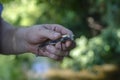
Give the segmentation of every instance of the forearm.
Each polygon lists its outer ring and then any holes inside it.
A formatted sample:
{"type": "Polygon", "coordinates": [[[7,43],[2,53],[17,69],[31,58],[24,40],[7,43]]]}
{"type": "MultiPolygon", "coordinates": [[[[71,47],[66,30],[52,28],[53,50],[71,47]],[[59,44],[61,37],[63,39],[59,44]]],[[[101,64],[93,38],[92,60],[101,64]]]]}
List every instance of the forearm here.
{"type": "Polygon", "coordinates": [[[0,53],[7,54],[17,54],[27,52],[27,49],[26,48],[24,39],[25,35],[25,29],[23,28],[16,28],[6,22],[2,20],[1,21],[1,29],[2,27],[1,32],[1,46],[0,53]]]}

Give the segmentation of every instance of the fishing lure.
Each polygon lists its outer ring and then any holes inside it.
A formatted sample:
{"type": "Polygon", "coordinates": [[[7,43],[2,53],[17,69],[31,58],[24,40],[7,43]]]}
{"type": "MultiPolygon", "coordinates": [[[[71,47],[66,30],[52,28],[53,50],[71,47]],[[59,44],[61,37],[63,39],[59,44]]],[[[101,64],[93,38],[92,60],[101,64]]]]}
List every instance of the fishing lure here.
{"type": "Polygon", "coordinates": [[[39,44],[39,48],[45,47],[47,45],[54,45],[59,42],[64,43],[69,40],[73,40],[73,37],[69,35],[63,35],[62,37],[56,40],[51,40],[47,41],[40,45],[39,44]]]}

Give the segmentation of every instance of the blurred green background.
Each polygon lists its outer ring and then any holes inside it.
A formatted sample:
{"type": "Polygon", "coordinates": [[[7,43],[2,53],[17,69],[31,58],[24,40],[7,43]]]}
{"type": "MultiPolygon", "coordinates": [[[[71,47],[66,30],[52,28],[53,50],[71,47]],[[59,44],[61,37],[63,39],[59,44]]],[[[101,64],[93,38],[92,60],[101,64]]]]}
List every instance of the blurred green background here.
{"type": "MultiPolygon", "coordinates": [[[[48,59],[46,59],[39,57],[36,58],[35,55],[29,54],[31,53],[25,54],[23,54],[19,56],[12,56],[14,55],[8,56],[0,55],[0,80],[44,80],[45,76],[40,76],[44,73],[50,72],[49,70],[52,69],[59,69],[56,73],[50,76],[49,75],[49,80],[120,80],[120,68],[118,67],[120,63],[120,9],[120,0],[8,0],[1,0],[3,4],[4,8],[3,14],[2,15],[5,20],[15,26],[31,26],[37,24],[46,24],[51,23],[60,24],[71,30],[72,30],[75,35],[75,40],[77,45],[70,53],[71,58],[65,58],[62,62],[58,62],[48,59]],[[102,78],[94,78],[92,74],[90,73],[94,73],[94,75],[99,75],[99,71],[103,71],[107,69],[114,69],[114,67],[117,72],[107,72],[112,74],[101,74],[100,76],[103,75],[102,78]],[[80,77],[79,73],[85,75],[85,78],[84,76],[80,77]],[[106,75],[110,76],[109,77],[109,78],[104,76],[106,75]],[[104,65],[108,67],[104,69],[104,65]],[[73,77],[71,79],[70,75],[73,76],[73,77]],[[97,70],[95,66],[95,65],[97,65],[97,70]],[[59,70],[63,71],[59,73],[59,70]],[[110,77],[111,75],[114,77],[112,78],[110,77]],[[63,70],[68,70],[68,72],[66,71],[63,70]],[[77,75],[79,76],[74,76],[73,75],[77,75]]],[[[53,71],[51,71],[51,73],[51,75],[53,71]]]]}

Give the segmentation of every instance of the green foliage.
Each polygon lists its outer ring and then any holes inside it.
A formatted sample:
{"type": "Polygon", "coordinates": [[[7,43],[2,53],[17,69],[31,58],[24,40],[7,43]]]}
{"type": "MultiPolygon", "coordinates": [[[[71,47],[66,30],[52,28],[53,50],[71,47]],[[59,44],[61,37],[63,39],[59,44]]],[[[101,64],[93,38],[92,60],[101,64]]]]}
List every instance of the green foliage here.
{"type": "Polygon", "coordinates": [[[102,34],[96,37],[89,39],[88,39],[84,36],[82,36],[78,39],[76,39],[77,46],[76,48],[72,50],[71,55],[74,58],[72,59],[66,58],[63,63],[63,65],[62,63],[63,68],[72,68],[76,70],[81,70],[79,69],[87,68],[91,67],[96,64],[100,65],[101,64],[107,63],[120,64],[120,59],[119,61],[120,53],[120,29],[116,29],[112,27],[110,27],[108,28],[104,30],[103,30],[102,34]]]}
{"type": "Polygon", "coordinates": [[[8,3],[12,1],[15,1],[13,0],[0,0],[0,3],[8,3]]]}
{"type": "MultiPolygon", "coordinates": [[[[120,1],[116,0],[112,1],[114,0],[109,1],[107,0],[99,0],[95,2],[92,3],[96,3],[91,9],[92,12],[96,11],[96,9],[99,9],[99,13],[102,15],[100,17],[103,22],[104,20],[107,24],[107,28],[101,32],[101,34],[97,36],[90,39],[86,38],[88,37],[83,36],[78,39],[77,38],[76,44],[77,42],[77,46],[71,53],[71,57],[72,55],[73,59],[70,59],[66,58],[63,62],[62,66],[65,68],[72,68],[76,70],[79,70],[87,67],[87,68],[91,67],[96,64],[100,64],[109,63],[120,64],[120,59],[119,61],[120,53],[120,30],[119,25],[120,27],[119,20],[119,16],[120,18],[119,11],[120,7],[117,5],[120,4],[120,1]]],[[[100,22],[99,20],[98,22],[100,22]]]]}
{"type": "Polygon", "coordinates": [[[31,66],[31,62],[32,63],[34,59],[32,58],[34,58],[33,55],[29,54],[23,54],[25,55],[16,56],[12,56],[14,55],[8,56],[0,55],[0,73],[1,71],[0,76],[0,80],[27,80],[27,77],[25,73],[28,71],[26,70],[29,70],[31,66]]]}
{"type": "Polygon", "coordinates": [[[11,3],[3,5],[5,6],[5,9],[3,15],[5,19],[9,22],[10,22],[15,25],[27,25],[27,26],[35,24],[44,23],[58,23],[63,25],[74,31],[73,32],[75,33],[76,37],[79,37],[81,35],[85,35],[89,37],[90,37],[90,33],[89,28],[86,23],[87,23],[85,18],[91,13],[94,11],[91,11],[91,7],[90,6],[93,5],[89,3],[89,1],[87,2],[83,0],[65,0],[58,1],[52,0],[23,0],[19,1],[15,1],[11,3]],[[11,16],[6,16],[9,15],[11,16]],[[85,3],[86,5],[84,5],[85,3]],[[87,4],[88,6],[86,6],[87,4]],[[85,27],[82,27],[83,26],[85,27]]]}

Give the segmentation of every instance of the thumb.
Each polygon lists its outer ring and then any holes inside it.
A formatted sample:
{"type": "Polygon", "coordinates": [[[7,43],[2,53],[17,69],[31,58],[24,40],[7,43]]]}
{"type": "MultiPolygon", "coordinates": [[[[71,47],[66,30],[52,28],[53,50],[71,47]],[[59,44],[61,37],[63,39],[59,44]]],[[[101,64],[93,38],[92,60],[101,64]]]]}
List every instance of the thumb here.
{"type": "Polygon", "coordinates": [[[61,37],[61,34],[57,32],[51,30],[45,29],[43,30],[41,30],[40,35],[43,37],[48,38],[52,40],[55,40],[61,37]]]}

